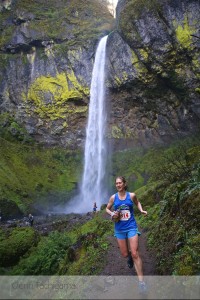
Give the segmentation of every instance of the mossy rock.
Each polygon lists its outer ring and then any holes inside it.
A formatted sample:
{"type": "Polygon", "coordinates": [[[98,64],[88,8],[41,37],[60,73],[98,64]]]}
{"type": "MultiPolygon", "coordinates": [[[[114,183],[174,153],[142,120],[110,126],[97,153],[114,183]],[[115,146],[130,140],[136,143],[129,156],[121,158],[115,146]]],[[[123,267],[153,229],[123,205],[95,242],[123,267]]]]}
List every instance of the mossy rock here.
{"type": "MultiPolygon", "coordinates": [[[[42,40],[54,42],[67,40],[69,43],[87,43],[89,38],[98,36],[107,31],[111,30],[113,25],[114,19],[107,9],[107,7],[102,5],[99,1],[89,0],[75,0],[71,1],[61,0],[54,1],[50,0],[48,2],[41,0],[35,1],[20,0],[16,1],[12,1],[9,11],[4,9],[1,13],[0,28],[2,32],[0,40],[0,48],[9,45],[15,33],[16,27],[20,28],[20,24],[26,24],[26,32],[31,33],[31,37],[36,43],[42,41],[42,40]]],[[[27,43],[30,42],[28,34],[23,34],[24,37],[27,43]]]]}
{"type": "Polygon", "coordinates": [[[15,228],[9,233],[8,237],[2,240],[1,239],[0,248],[0,266],[5,267],[11,266],[17,263],[19,260],[32,246],[37,244],[39,240],[39,236],[38,233],[28,226],[27,228],[15,228]]]}
{"type": "Polygon", "coordinates": [[[15,202],[11,200],[3,198],[0,198],[0,214],[2,218],[1,220],[3,221],[9,219],[15,218],[19,218],[23,216],[23,214],[15,202]]]}

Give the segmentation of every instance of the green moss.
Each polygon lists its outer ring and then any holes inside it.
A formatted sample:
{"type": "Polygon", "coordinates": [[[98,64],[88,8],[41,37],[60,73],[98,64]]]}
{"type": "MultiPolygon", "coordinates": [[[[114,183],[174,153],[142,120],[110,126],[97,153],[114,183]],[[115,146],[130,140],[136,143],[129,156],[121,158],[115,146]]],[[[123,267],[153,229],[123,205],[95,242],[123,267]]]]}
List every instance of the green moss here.
{"type": "Polygon", "coordinates": [[[5,266],[7,267],[12,265],[19,261],[20,257],[26,253],[33,245],[37,244],[38,240],[38,234],[31,228],[16,228],[11,231],[11,232],[8,237],[1,241],[0,246],[0,264],[1,266],[5,266]]]}
{"type": "Polygon", "coordinates": [[[186,15],[183,22],[183,24],[177,24],[177,21],[174,21],[174,25],[176,29],[175,30],[177,39],[180,44],[183,48],[188,48],[188,49],[192,48],[192,44],[191,46],[192,41],[192,37],[191,35],[195,33],[195,31],[192,25],[189,25],[188,20],[186,15]]]}
{"type": "MultiPolygon", "coordinates": [[[[200,59],[198,51],[195,53],[193,53],[192,60],[192,69],[197,79],[200,79],[200,75],[199,71],[200,65],[200,59]]],[[[198,91],[198,86],[197,88],[197,93],[198,91]]]]}
{"type": "Polygon", "coordinates": [[[124,82],[128,80],[128,74],[124,71],[122,74],[122,81],[124,82]]]}
{"type": "MultiPolygon", "coordinates": [[[[134,50],[131,50],[132,56],[132,62],[133,66],[136,70],[140,79],[145,82],[148,81],[148,77],[147,74],[148,76],[147,72],[148,73],[146,68],[143,64],[138,57],[138,56],[134,50]]],[[[145,50],[140,50],[140,51],[144,56],[144,52],[146,56],[147,54],[145,50]]]]}
{"type": "Polygon", "coordinates": [[[134,50],[131,51],[132,55],[132,64],[134,65],[139,64],[139,59],[134,50]]]}
{"type": "Polygon", "coordinates": [[[5,113],[0,114],[0,137],[3,138],[4,138],[10,141],[22,141],[25,143],[32,143],[32,140],[24,127],[18,123],[10,113],[5,112],[5,113]]]}
{"type": "Polygon", "coordinates": [[[156,198],[159,194],[161,196],[163,193],[163,187],[165,186],[162,181],[160,182],[158,181],[154,183],[151,183],[144,185],[144,177],[142,182],[142,184],[137,183],[140,188],[135,191],[138,197],[145,206],[145,207],[148,206],[154,205],[156,202],[156,198]]]}
{"type": "Polygon", "coordinates": [[[118,139],[123,137],[123,134],[120,128],[115,125],[113,125],[111,129],[111,133],[112,137],[118,139]]]}
{"type": "Polygon", "coordinates": [[[114,78],[115,80],[115,84],[118,86],[120,86],[122,82],[122,81],[119,77],[115,76],[114,78]]]}
{"type": "Polygon", "coordinates": [[[0,48],[4,46],[4,45],[8,43],[12,35],[13,31],[15,27],[14,26],[10,21],[8,25],[7,23],[7,26],[4,25],[7,20],[8,20],[11,13],[7,10],[4,10],[0,12],[0,29],[1,33],[0,38],[0,48]]]}
{"type": "Polygon", "coordinates": [[[145,49],[139,49],[139,52],[145,62],[148,61],[149,54],[148,53],[145,49]]]}
{"type": "Polygon", "coordinates": [[[12,35],[14,28],[13,30],[13,26],[8,26],[3,32],[3,33],[0,38],[0,48],[7,44],[9,41],[12,35]]]}
{"type": "MultiPolygon", "coordinates": [[[[82,99],[83,96],[89,94],[89,90],[87,87],[85,88],[80,85],[73,72],[67,74],[63,73],[57,74],[57,77],[46,76],[42,76],[37,78],[32,84],[28,92],[27,100],[35,103],[35,112],[39,114],[40,117],[48,117],[52,120],[62,118],[66,118],[66,114],[69,113],[73,114],[78,113],[87,112],[87,106],[79,107],[74,104],[68,102],[68,100],[72,100],[76,101],[76,99],[82,99]]],[[[26,97],[23,92],[22,97],[24,100],[26,97]]]]}

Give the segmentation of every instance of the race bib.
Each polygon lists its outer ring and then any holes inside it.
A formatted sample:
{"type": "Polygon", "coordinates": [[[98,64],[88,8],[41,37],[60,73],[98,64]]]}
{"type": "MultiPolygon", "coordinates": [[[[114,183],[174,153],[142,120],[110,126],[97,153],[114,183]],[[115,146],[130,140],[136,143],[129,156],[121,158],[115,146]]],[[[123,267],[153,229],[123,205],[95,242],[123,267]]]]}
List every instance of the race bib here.
{"type": "Polygon", "coordinates": [[[125,221],[129,220],[131,215],[130,216],[130,211],[128,210],[121,210],[120,212],[121,214],[120,221],[125,221]]]}

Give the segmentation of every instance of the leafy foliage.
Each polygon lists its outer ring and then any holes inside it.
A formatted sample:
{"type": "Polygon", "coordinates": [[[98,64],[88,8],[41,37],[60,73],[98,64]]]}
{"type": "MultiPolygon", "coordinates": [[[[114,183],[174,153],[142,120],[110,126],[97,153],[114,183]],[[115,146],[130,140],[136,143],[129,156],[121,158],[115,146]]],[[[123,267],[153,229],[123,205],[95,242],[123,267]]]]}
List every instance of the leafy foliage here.
{"type": "Polygon", "coordinates": [[[57,270],[58,270],[60,261],[65,257],[67,249],[71,243],[71,241],[65,234],[54,231],[47,237],[43,237],[35,248],[31,251],[30,255],[26,258],[21,259],[21,260],[17,266],[12,269],[11,273],[13,275],[51,275],[56,274],[57,270]]]}
{"type": "MultiPolygon", "coordinates": [[[[96,215],[88,222],[86,217],[84,225],[79,224],[66,231],[66,227],[59,232],[54,230],[47,236],[41,236],[36,229],[37,239],[34,240],[33,236],[30,236],[31,241],[28,248],[23,253],[15,251],[15,258],[17,258],[9,269],[3,268],[0,269],[0,274],[11,275],[82,275],[91,275],[98,274],[101,270],[105,262],[104,257],[108,248],[107,235],[113,231],[113,225],[111,221],[105,220],[102,216],[103,212],[100,212],[96,215]]],[[[0,241],[3,240],[3,244],[11,246],[11,247],[17,243],[24,249],[22,241],[17,234],[15,238],[10,241],[7,236],[5,231],[1,230],[0,233],[0,241]]],[[[5,251],[1,253],[1,259],[3,260],[9,252],[5,251]]],[[[26,231],[26,230],[34,232],[33,228],[26,228],[21,231],[26,231]]],[[[5,263],[4,267],[9,266],[5,263]]],[[[13,238],[14,230],[12,236],[13,238]]]]}
{"type": "MultiPolygon", "coordinates": [[[[187,155],[187,160],[186,160],[189,176],[184,173],[182,168],[182,164],[177,164],[176,166],[181,175],[172,182],[171,177],[161,194],[162,196],[158,204],[149,209],[149,215],[147,219],[143,219],[139,216],[139,222],[144,226],[151,229],[148,233],[148,238],[149,246],[154,249],[157,259],[157,272],[160,274],[171,275],[169,274],[182,275],[194,275],[199,273],[200,269],[200,263],[198,258],[198,254],[200,247],[198,238],[200,210],[199,208],[200,196],[200,187],[199,164],[199,147],[197,146],[187,150],[187,154],[192,152],[193,156],[187,155]]],[[[148,191],[148,186],[146,188],[148,191]]]]}
{"type": "Polygon", "coordinates": [[[80,247],[77,253],[78,259],[73,262],[69,267],[66,273],[68,275],[93,275],[98,274],[101,270],[105,263],[105,256],[108,249],[108,245],[107,236],[113,232],[113,224],[109,221],[102,218],[102,213],[97,214],[92,220],[86,223],[80,228],[78,228],[77,232],[78,242],[82,241],[81,243],[82,247],[80,247]]]}
{"type": "Polygon", "coordinates": [[[0,245],[0,266],[7,267],[15,264],[19,261],[20,257],[24,255],[32,246],[37,244],[39,239],[39,237],[37,233],[31,228],[14,228],[11,232],[7,232],[7,236],[6,234],[2,232],[1,238],[2,238],[0,245]]]}

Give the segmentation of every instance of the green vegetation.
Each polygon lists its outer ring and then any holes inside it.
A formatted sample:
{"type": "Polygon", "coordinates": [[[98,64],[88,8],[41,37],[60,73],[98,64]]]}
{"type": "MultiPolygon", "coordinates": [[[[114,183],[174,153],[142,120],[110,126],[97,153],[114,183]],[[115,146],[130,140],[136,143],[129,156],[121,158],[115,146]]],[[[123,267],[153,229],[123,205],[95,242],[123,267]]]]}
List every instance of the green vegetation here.
{"type": "Polygon", "coordinates": [[[10,113],[6,112],[0,114],[0,137],[8,141],[12,142],[16,142],[16,141],[25,143],[30,144],[33,142],[31,138],[28,134],[25,128],[24,128],[20,125],[18,123],[15,119],[10,113]]]}
{"type": "Polygon", "coordinates": [[[62,118],[66,118],[67,113],[68,114],[87,112],[87,105],[79,107],[71,103],[69,105],[68,100],[74,99],[75,101],[81,99],[83,95],[89,95],[89,90],[87,87],[83,88],[78,82],[73,72],[70,72],[66,77],[65,73],[60,73],[55,77],[47,76],[43,76],[39,77],[34,81],[29,90],[27,97],[23,94],[23,98],[28,101],[33,101],[35,105],[35,112],[39,114],[41,118],[48,117],[52,120],[62,118]],[[70,84],[73,85],[73,89],[69,87],[70,84]],[[47,99],[48,103],[44,100],[47,99]]]}
{"type": "Polygon", "coordinates": [[[107,237],[109,234],[113,234],[113,224],[110,220],[106,220],[102,218],[102,212],[101,212],[92,219],[92,220],[86,223],[82,226],[75,229],[71,234],[76,236],[75,240],[78,242],[82,241],[81,246],[77,252],[78,260],[72,263],[69,267],[66,273],[68,275],[94,275],[99,273],[104,265],[105,261],[105,255],[108,248],[108,242],[107,237]]]}
{"type": "Polygon", "coordinates": [[[138,222],[142,228],[148,229],[148,246],[153,249],[156,256],[157,266],[157,274],[168,275],[172,274],[179,275],[194,275],[199,273],[200,269],[200,263],[198,255],[200,249],[199,238],[199,226],[198,222],[200,214],[199,204],[200,200],[200,145],[198,137],[196,138],[188,138],[184,140],[175,142],[168,147],[159,147],[150,149],[146,151],[138,149],[131,151],[115,153],[113,165],[114,166],[113,173],[117,175],[121,174],[127,178],[128,182],[129,190],[134,190],[144,207],[148,212],[148,216],[145,218],[138,213],[138,210],[135,210],[138,222]]]}
{"type": "MultiPolygon", "coordinates": [[[[135,191],[142,204],[148,211],[148,216],[144,218],[135,210],[138,223],[148,230],[148,244],[155,252],[157,263],[157,274],[193,275],[199,273],[199,227],[198,222],[200,212],[199,208],[200,188],[200,145],[198,137],[184,139],[173,143],[167,147],[159,146],[146,150],[140,148],[113,153],[113,173],[112,183],[116,175],[122,175],[127,178],[130,191],[135,191]]],[[[68,151],[58,148],[45,148],[35,145],[26,132],[7,112],[1,116],[0,129],[1,133],[0,154],[0,180],[1,190],[0,195],[1,211],[2,217],[8,217],[15,213],[27,213],[33,210],[35,205],[43,209],[49,208],[57,204],[61,204],[69,198],[80,178],[81,170],[81,153],[68,151]]],[[[76,226],[72,229],[66,230],[68,220],[53,225],[52,233],[48,236],[42,236],[38,231],[31,228],[15,228],[0,232],[0,257],[2,274],[36,274],[87,275],[100,273],[104,263],[103,258],[108,248],[107,236],[113,232],[112,223],[102,218],[102,213],[98,213],[92,220],[76,226]]]]}
{"type": "Polygon", "coordinates": [[[16,27],[13,23],[9,21],[11,18],[20,23],[26,21],[26,27],[28,31],[32,31],[34,34],[36,39],[55,40],[57,45],[57,40],[63,40],[67,39],[70,45],[72,41],[76,40],[75,44],[78,45],[87,43],[89,38],[98,38],[107,32],[111,31],[114,25],[114,20],[110,13],[98,1],[90,0],[79,0],[71,1],[59,0],[55,1],[51,0],[47,2],[41,0],[33,1],[23,0],[13,1],[9,11],[5,9],[0,12],[0,29],[2,32],[0,42],[0,48],[8,44],[16,28],[16,27]]]}
{"type": "Polygon", "coordinates": [[[81,157],[80,153],[72,153],[62,148],[47,149],[34,145],[23,145],[19,143],[6,141],[7,140],[1,138],[0,149],[0,162],[1,166],[0,173],[0,186],[1,184],[0,198],[14,201],[23,213],[28,213],[29,209],[34,209],[33,205],[39,205],[42,210],[53,205],[60,204],[64,201],[66,201],[79,180],[81,167],[81,157]]]}
{"type": "Polygon", "coordinates": [[[13,268],[13,269],[10,273],[13,275],[47,275],[56,274],[61,260],[64,259],[67,250],[71,243],[71,242],[67,235],[62,233],[55,231],[50,233],[48,237],[42,237],[39,242],[36,246],[32,248],[30,254],[22,258],[17,266],[13,268]]]}
{"type": "MultiPolygon", "coordinates": [[[[199,243],[200,153],[200,144],[198,140],[190,138],[172,144],[167,147],[155,147],[147,150],[141,149],[122,151],[114,154],[112,176],[123,175],[127,178],[130,191],[135,191],[149,215],[145,218],[135,210],[138,223],[147,229],[149,247],[154,250],[157,262],[157,274],[194,275],[200,273],[200,263],[198,257],[200,247],[199,243]]],[[[132,64],[141,82],[145,83],[144,95],[149,99],[161,99],[172,90],[177,97],[178,104],[189,99],[185,84],[193,81],[192,92],[200,93],[200,89],[194,77],[198,77],[199,57],[195,49],[194,37],[196,30],[196,21],[191,19],[188,13],[183,20],[174,21],[170,29],[167,25],[162,9],[162,1],[154,0],[133,0],[127,2],[119,20],[119,28],[125,41],[132,46],[132,64]],[[162,59],[150,47],[146,47],[134,20],[141,19],[146,11],[158,22],[164,22],[164,28],[171,37],[162,47],[164,55],[162,59]],[[149,87],[145,84],[152,82],[149,87]]],[[[10,113],[2,113],[0,117],[0,202],[1,214],[3,218],[26,214],[37,207],[42,210],[61,204],[70,198],[79,181],[82,167],[81,154],[77,151],[69,151],[56,147],[50,149],[35,145],[25,128],[24,129],[10,113]]],[[[77,225],[68,229],[68,219],[54,224],[51,234],[45,236],[36,228],[5,228],[0,230],[0,273],[7,275],[98,275],[104,264],[104,257],[108,248],[107,236],[112,234],[113,224],[104,219],[101,212],[89,221],[77,225]]],[[[90,46],[90,40],[94,46],[95,41],[112,30],[115,24],[113,18],[100,4],[97,0],[76,0],[72,1],[60,0],[42,1],[18,0],[11,3],[10,7],[0,10],[0,48],[3,52],[21,29],[26,43],[42,45],[42,41],[49,43],[50,47],[37,49],[38,58],[48,59],[49,54],[61,62],[62,56],[67,54],[79,61],[79,51],[90,46]]],[[[27,94],[22,94],[23,100],[29,102],[39,116],[48,120],[66,119],[66,114],[86,113],[87,105],[76,106],[76,101],[89,96],[89,90],[80,84],[72,69],[61,73],[62,64],[56,76],[39,76],[29,87],[27,94]]],[[[4,79],[4,70],[8,68],[11,54],[14,60],[22,56],[22,53],[15,54],[1,53],[0,61],[1,75],[0,80],[4,79]]],[[[113,124],[112,135],[115,139],[123,137],[123,131],[113,124]]],[[[118,86],[129,79],[124,71],[120,78],[116,76],[115,81],[118,86]]],[[[149,101],[145,108],[154,111],[156,101],[149,101]]],[[[5,100],[10,98],[9,91],[5,89],[3,97],[5,100]]],[[[20,64],[28,64],[28,57],[24,55],[20,64]]],[[[126,137],[131,137],[132,133],[128,127],[125,132],[126,137]]],[[[63,120],[62,127],[67,127],[68,123],[63,120]]],[[[29,60],[33,62],[34,56],[29,56],[29,60]]],[[[12,44],[8,51],[12,51],[12,44]]]]}
{"type": "Polygon", "coordinates": [[[2,267],[6,267],[14,265],[19,261],[20,257],[26,253],[30,248],[36,244],[37,244],[39,237],[38,233],[33,230],[32,228],[28,227],[26,228],[15,228],[10,231],[6,232],[6,233],[1,230],[0,235],[0,241],[1,239],[0,248],[0,266],[2,267]]]}
{"type": "MultiPolygon", "coordinates": [[[[113,157],[113,184],[115,176],[122,175],[127,178],[130,191],[135,191],[144,208],[148,211],[148,216],[144,217],[135,209],[136,217],[139,225],[147,230],[148,247],[154,251],[157,263],[156,274],[169,275],[196,275],[200,271],[198,258],[199,248],[199,225],[200,171],[200,144],[198,137],[175,142],[167,147],[157,147],[146,150],[138,148],[139,149],[116,152],[113,157]]],[[[51,232],[45,234],[35,226],[34,228],[1,228],[0,233],[0,242],[1,274],[8,275],[98,275],[104,267],[105,261],[104,259],[109,246],[107,237],[113,234],[113,223],[104,218],[105,211],[101,211],[89,220],[80,218],[79,223],[70,223],[69,216],[65,216],[52,223],[51,232]]],[[[32,191],[32,201],[34,201],[35,192],[39,192],[41,202],[42,196],[53,190],[58,194],[63,188],[72,190],[74,186],[73,176],[77,181],[79,171],[78,164],[79,159],[69,153],[56,149],[40,149],[33,147],[11,143],[2,140],[1,146],[4,150],[1,154],[2,172],[0,178],[4,193],[12,197],[21,208],[31,202],[27,191],[32,191]],[[64,169],[63,165],[68,165],[64,169]]]]}
{"type": "Polygon", "coordinates": [[[195,28],[194,30],[193,26],[189,25],[188,21],[187,16],[185,16],[184,21],[182,25],[178,24],[175,21],[174,24],[176,28],[175,33],[176,31],[176,36],[178,41],[183,48],[192,48],[191,43],[192,45],[192,34],[196,33],[195,32],[195,28]]]}
{"type": "Polygon", "coordinates": [[[47,236],[39,236],[39,240],[38,237],[39,233],[31,228],[16,228],[12,230],[8,239],[6,239],[5,232],[1,231],[0,234],[1,245],[0,250],[0,257],[6,256],[9,261],[15,256],[15,266],[6,262],[3,266],[10,266],[9,270],[5,268],[0,269],[0,272],[6,275],[53,275],[57,274],[62,275],[94,275],[99,273],[104,265],[104,258],[108,245],[107,235],[112,232],[113,226],[112,222],[109,221],[102,218],[102,211],[99,214],[94,216],[90,221],[82,225],[76,225],[70,230],[66,230],[67,223],[67,219],[62,221],[59,226],[59,231],[56,229],[47,236]],[[36,235],[38,239],[28,236],[28,232],[36,235]],[[5,244],[9,245],[9,251],[5,252],[5,244]],[[15,246],[17,240],[17,246],[14,251],[11,249],[15,246]]]}

